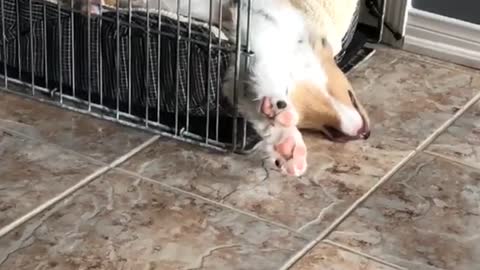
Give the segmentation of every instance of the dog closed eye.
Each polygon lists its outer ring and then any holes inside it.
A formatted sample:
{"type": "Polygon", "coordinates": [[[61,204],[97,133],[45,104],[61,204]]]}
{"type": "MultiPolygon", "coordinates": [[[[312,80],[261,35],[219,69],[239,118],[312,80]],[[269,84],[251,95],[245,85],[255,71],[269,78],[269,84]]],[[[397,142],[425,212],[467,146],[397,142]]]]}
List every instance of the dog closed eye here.
{"type": "Polygon", "coordinates": [[[354,107],[354,108],[358,110],[358,107],[357,102],[353,93],[351,90],[348,90],[348,94],[352,103],[354,107]]]}

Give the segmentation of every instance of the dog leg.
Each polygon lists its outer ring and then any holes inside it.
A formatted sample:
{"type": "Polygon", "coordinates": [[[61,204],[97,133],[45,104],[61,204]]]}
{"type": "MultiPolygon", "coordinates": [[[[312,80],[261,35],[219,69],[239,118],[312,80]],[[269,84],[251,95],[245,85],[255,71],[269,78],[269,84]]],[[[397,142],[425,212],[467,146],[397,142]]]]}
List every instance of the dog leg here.
{"type": "Polygon", "coordinates": [[[300,176],[307,170],[307,149],[300,132],[296,126],[298,122],[298,114],[292,105],[285,99],[276,99],[268,97],[264,97],[260,103],[260,111],[267,119],[271,123],[264,137],[267,151],[270,155],[276,166],[288,175],[295,176],[300,176]]]}
{"type": "MultiPolygon", "coordinates": [[[[273,97],[267,97],[255,98],[254,93],[244,92],[244,88],[240,87],[238,95],[238,107],[240,114],[251,122],[254,128],[263,139],[263,147],[272,162],[285,174],[292,176],[300,176],[307,170],[307,149],[300,132],[297,127],[298,119],[298,114],[286,94],[273,97]]],[[[233,102],[231,91],[224,91],[224,94],[233,102]]],[[[229,89],[230,82],[227,81],[224,90],[229,89]]]]}

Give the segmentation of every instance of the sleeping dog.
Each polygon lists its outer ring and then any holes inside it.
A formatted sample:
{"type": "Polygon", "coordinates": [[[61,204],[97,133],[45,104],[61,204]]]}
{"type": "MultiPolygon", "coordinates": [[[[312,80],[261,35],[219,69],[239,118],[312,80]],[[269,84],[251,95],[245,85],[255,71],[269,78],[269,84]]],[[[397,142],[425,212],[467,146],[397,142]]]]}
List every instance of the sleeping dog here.
{"type": "MultiPolygon", "coordinates": [[[[326,39],[311,34],[302,13],[291,5],[288,0],[251,1],[249,43],[254,55],[248,63],[242,62],[240,81],[246,87],[238,87],[238,109],[254,126],[257,131],[264,139],[264,144],[271,158],[282,171],[289,175],[299,176],[304,173],[307,167],[307,150],[298,127],[321,130],[332,139],[341,138],[351,139],[368,137],[368,118],[357,101],[344,74],[339,70],[334,61],[332,52],[326,39]]],[[[202,0],[180,1],[181,5],[177,10],[177,0],[161,0],[161,8],[184,15],[190,14],[198,19],[216,24],[222,20],[224,26],[235,30],[238,14],[242,15],[242,22],[239,27],[243,45],[247,34],[247,20],[248,7],[244,0],[242,5],[233,0],[211,0],[214,10],[209,10],[210,1],[202,0]]],[[[229,69],[225,83],[224,93],[233,103],[234,66],[229,69]]],[[[100,10],[95,3],[84,6],[84,10],[96,13],[100,10]]],[[[148,8],[159,8],[157,0],[148,1],[148,8]]],[[[234,40],[236,35],[229,37],[234,40]]]]}

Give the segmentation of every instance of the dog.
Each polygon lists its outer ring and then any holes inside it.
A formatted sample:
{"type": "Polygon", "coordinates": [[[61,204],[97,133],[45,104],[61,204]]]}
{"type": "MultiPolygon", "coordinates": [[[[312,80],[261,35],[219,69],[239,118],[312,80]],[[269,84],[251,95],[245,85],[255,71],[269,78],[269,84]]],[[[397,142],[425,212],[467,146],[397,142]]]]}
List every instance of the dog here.
{"type": "MultiPolygon", "coordinates": [[[[334,62],[332,50],[325,38],[314,38],[304,19],[304,15],[287,0],[265,0],[263,1],[251,1],[250,24],[250,46],[255,55],[248,64],[240,69],[248,71],[240,74],[241,82],[246,84],[246,88],[240,87],[237,94],[240,113],[253,123],[255,128],[264,139],[264,144],[271,158],[282,171],[289,175],[299,176],[305,172],[307,167],[307,150],[298,127],[323,131],[331,139],[349,140],[368,137],[368,118],[357,101],[345,76],[334,62]]],[[[213,0],[212,6],[218,8],[210,12],[205,0],[191,0],[190,7],[187,3],[177,9],[175,0],[161,0],[161,8],[184,15],[189,13],[198,19],[216,24],[222,20],[233,29],[236,25],[237,14],[241,14],[243,18],[247,17],[248,7],[245,3],[241,6],[234,0],[213,0]],[[222,17],[218,16],[222,10],[222,17]]],[[[225,82],[224,93],[233,103],[233,85],[235,81],[233,66],[229,71],[225,82]]],[[[240,26],[241,36],[246,37],[247,25],[245,19],[240,26]]],[[[149,8],[159,8],[156,0],[148,3],[149,8]]],[[[90,4],[90,12],[99,11],[90,4]]]]}
{"type": "MultiPolygon", "coordinates": [[[[326,85],[326,78],[320,62],[315,61],[315,56],[302,14],[286,0],[265,0],[261,1],[251,1],[251,7],[244,2],[240,4],[234,1],[222,1],[222,19],[235,28],[239,13],[245,19],[250,14],[250,22],[244,19],[238,28],[242,38],[241,43],[245,44],[248,31],[250,49],[255,54],[249,59],[249,63],[241,62],[240,71],[244,71],[239,75],[242,86],[237,88],[238,106],[239,112],[251,122],[256,130],[263,137],[265,147],[269,155],[278,167],[286,174],[296,176],[302,175],[306,171],[307,165],[307,150],[301,134],[297,127],[299,116],[289,97],[289,93],[293,88],[296,81],[309,81],[316,85],[321,86],[326,85]]],[[[235,82],[234,64],[229,68],[224,84],[224,94],[233,104],[235,99],[233,91],[235,82]]],[[[218,23],[220,18],[213,18],[208,12],[202,19],[218,23]]],[[[188,11],[181,8],[178,10],[170,10],[185,15],[188,11]]],[[[165,0],[167,6],[175,6],[175,4],[165,0]]],[[[201,4],[197,0],[192,2],[192,6],[201,4]]],[[[230,39],[235,40],[235,35],[231,35],[230,39]]],[[[213,3],[219,6],[220,2],[213,3]]]]}
{"type": "MultiPolygon", "coordinates": [[[[291,4],[302,13],[309,32],[310,44],[314,47],[316,60],[323,64],[323,70],[326,74],[326,85],[312,83],[313,80],[301,80],[297,77],[296,86],[288,93],[299,116],[298,125],[299,129],[319,130],[331,140],[341,142],[360,139],[368,139],[370,135],[370,121],[366,111],[356,96],[354,90],[347,77],[336,64],[334,57],[341,49],[342,39],[350,25],[352,17],[359,2],[358,0],[290,0],[291,4]]],[[[226,10],[227,22],[236,20],[233,15],[238,14],[233,10],[226,10]]],[[[204,9],[203,14],[194,14],[208,21],[208,4],[199,9],[204,9]]],[[[212,13],[212,21],[218,23],[218,7],[213,4],[214,9],[212,13]]],[[[188,0],[180,9],[181,14],[188,15],[188,0]]],[[[166,6],[175,7],[176,1],[171,0],[166,6]]],[[[192,0],[191,7],[196,5],[203,6],[198,1],[192,0]]],[[[227,1],[223,1],[223,9],[229,5],[227,1]]],[[[174,7],[169,11],[176,12],[174,7]]],[[[247,14],[243,14],[244,21],[247,14]]],[[[278,3],[283,1],[274,1],[278,3]]]]}
{"type": "MultiPolygon", "coordinates": [[[[335,52],[328,39],[328,35],[322,35],[318,28],[318,24],[309,23],[308,33],[302,35],[308,35],[310,39],[309,43],[314,49],[314,57],[306,47],[299,47],[298,51],[304,51],[303,55],[295,55],[291,56],[302,62],[304,66],[297,66],[294,70],[300,73],[305,72],[306,77],[301,74],[297,74],[292,78],[294,84],[289,92],[289,97],[298,116],[297,126],[301,129],[321,130],[329,139],[340,142],[361,139],[368,139],[370,135],[370,121],[364,108],[358,100],[348,79],[337,65],[334,58],[335,52]],[[317,63],[307,60],[311,56],[317,63]],[[322,67],[317,67],[319,62],[322,67]]],[[[265,34],[265,44],[271,44],[279,41],[258,29],[249,34],[254,38],[262,40],[264,39],[255,35],[259,33],[265,34]]],[[[239,100],[240,106],[249,107],[249,99],[239,100]]],[[[277,45],[273,45],[264,49],[273,53],[272,57],[280,53],[271,49],[277,45]]],[[[294,23],[284,18],[293,18],[293,15],[282,17],[283,22],[290,25],[294,23]]],[[[303,12],[306,18],[312,20],[308,12],[303,12]]],[[[252,107],[241,111],[254,111],[252,107]]],[[[252,14],[255,14],[255,6],[252,6],[252,14]]],[[[254,119],[255,115],[250,115],[248,119],[254,119]]],[[[309,0],[313,1],[323,1],[321,0],[309,0]]],[[[304,37],[304,42],[308,38],[304,37]]],[[[271,59],[272,63],[276,60],[271,59]]],[[[319,21],[319,18],[313,20],[319,21]]],[[[262,48],[262,46],[255,47],[262,48]]]]}

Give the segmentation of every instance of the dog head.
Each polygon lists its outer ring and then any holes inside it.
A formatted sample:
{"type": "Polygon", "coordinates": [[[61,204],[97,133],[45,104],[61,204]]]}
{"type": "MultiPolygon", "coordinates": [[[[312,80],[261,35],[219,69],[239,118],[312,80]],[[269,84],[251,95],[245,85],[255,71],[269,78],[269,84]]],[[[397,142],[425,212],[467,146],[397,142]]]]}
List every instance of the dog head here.
{"type": "Polygon", "coordinates": [[[290,91],[289,95],[295,107],[299,114],[299,128],[303,129],[319,131],[325,134],[327,138],[336,141],[345,141],[361,139],[367,139],[370,135],[370,122],[367,114],[360,102],[359,102],[347,77],[336,64],[332,50],[326,39],[322,38],[313,45],[317,59],[321,63],[327,79],[325,84],[321,85],[307,81],[303,81],[296,83],[293,91],[290,91]]]}

